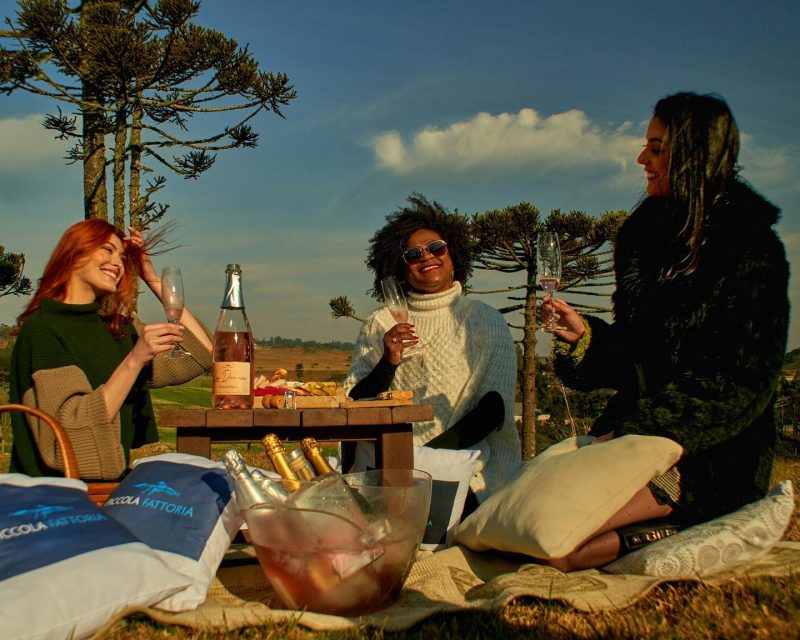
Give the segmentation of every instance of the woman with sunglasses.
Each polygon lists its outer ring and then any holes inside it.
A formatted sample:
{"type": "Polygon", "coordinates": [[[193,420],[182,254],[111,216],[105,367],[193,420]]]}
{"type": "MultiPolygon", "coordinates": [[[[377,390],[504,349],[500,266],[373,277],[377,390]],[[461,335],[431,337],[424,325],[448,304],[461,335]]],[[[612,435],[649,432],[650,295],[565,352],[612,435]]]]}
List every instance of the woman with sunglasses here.
{"type": "MultiPolygon", "coordinates": [[[[208,370],[211,365],[211,340],[205,328],[185,309],[179,325],[165,322],[143,325],[132,316],[140,276],[156,297],[161,298],[161,282],[148,254],[163,241],[164,229],[146,241],[138,231],[131,229],[130,237],[104,220],[94,219],[75,223],[62,235],[46,266],[35,295],[18,318],[18,336],[11,356],[9,401],[39,408],[52,415],[65,427],[74,448],[81,477],[88,480],[117,480],[127,469],[131,449],[159,440],[148,388],[184,383],[208,370]],[[165,357],[178,341],[183,341],[192,356],[181,358],[165,357]]],[[[50,429],[42,429],[33,417],[29,422],[18,412],[11,415],[14,435],[10,471],[34,476],[62,475],[63,463],[50,429]]]]}
{"type": "Polygon", "coordinates": [[[374,276],[373,297],[382,299],[380,281],[393,274],[402,283],[408,300],[411,324],[396,324],[386,307],[377,310],[365,321],[355,346],[354,360],[346,383],[354,400],[392,389],[413,389],[417,402],[434,404],[434,420],[414,424],[414,444],[450,449],[480,449],[479,468],[471,482],[472,496],[464,511],[469,511],[509,480],[520,467],[521,452],[513,413],[516,370],[516,354],[510,332],[503,317],[489,305],[463,295],[463,286],[471,272],[473,247],[466,218],[446,211],[440,205],[414,193],[407,206],[387,216],[387,224],[372,236],[366,262],[374,276]],[[406,347],[416,345],[423,350],[418,356],[402,358],[406,347]]]}
{"type": "Polygon", "coordinates": [[[605,386],[617,390],[590,430],[598,442],[630,434],[663,436],[683,446],[683,455],[675,467],[646,486],[592,538],[559,562],[560,568],[577,569],[606,564],[620,553],[619,527],[664,516],[688,525],[709,520],[761,498],[768,488],[776,441],[773,405],[785,351],[789,311],[787,295],[788,271],[784,248],[773,228],[779,211],[738,177],[739,131],[727,104],[715,96],[679,93],[658,101],[646,132],[645,146],[637,160],[644,167],[647,196],[623,224],[616,239],[614,262],[617,287],[613,295],[614,323],[578,314],[565,301],[546,298],[568,330],[556,332],[556,371],[570,387],[586,390],[605,386]]]}

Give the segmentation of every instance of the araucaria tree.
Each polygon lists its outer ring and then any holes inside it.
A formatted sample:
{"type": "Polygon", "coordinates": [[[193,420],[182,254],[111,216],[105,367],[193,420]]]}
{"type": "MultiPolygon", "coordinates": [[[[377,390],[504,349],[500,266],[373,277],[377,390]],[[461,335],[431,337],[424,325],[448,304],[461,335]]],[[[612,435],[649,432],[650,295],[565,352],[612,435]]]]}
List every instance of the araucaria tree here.
{"type": "Polygon", "coordinates": [[[10,252],[6,253],[5,248],[0,245],[0,297],[8,295],[28,295],[31,291],[31,282],[29,278],[23,275],[25,260],[24,254],[15,254],[10,252]]]}
{"type": "Polygon", "coordinates": [[[262,71],[250,52],[219,32],[193,24],[201,3],[194,0],[83,0],[71,6],[66,0],[20,0],[16,20],[6,19],[7,29],[0,33],[0,91],[8,94],[21,90],[58,101],[57,113],[48,115],[43,125],[56,132],[58,137],[75,143],[66,154],[67,162],[83,162],[85,217],[109,219],[106,172],[110,169],[114,225],[126,227],[126,176],[129,224],[141,229],[164,214],[168,205],[155,203],[150,197],[166,183],[163,175],[154,175],[142,185],[143,174],[165,169],[187,178],[196,178],[213,165],[219,150],[257,146],[258,136],[249,123],[262,111],[278,114],[296,95],[287,75],[262,71]],[[212,132],[194,136],[189,134],[189,120],[198,114],[228,116],[232,121],[222,125],[219,116],[210,122],[212,132]]]}
{"type": "Polygon", "coordinates": [[[607,296],[610,292],[612,267],[610,245],[626,214],[620,211],[607,212],[597,219],[579,210],[566,213],[554,209],[544,221],[538,209],[526,202],[473,216],[472,227],[479,249],[479,255],[475,265],[479,269],[493,270],[505,273],[523,272],[526,278],[523,284],[496,291],[473,291],[472,293],[488,293],[509,292],[509,299],[518,301],[499,310],[502,314],[522,311],[523,321],[521,325],[508,324],[523,331],[522,343],[523,349],[521,380],[522,404],[522,459],[531,459],[536,453],[536,398],[535,377],[536,369],[537,291],[536,240],[539,232],[546,230],[558,233],[562,250],[562,275],[558,293],[582,294],[580,299],[570,298],[570,302],[580,311],[608,312],[608,306],[587,302],[586,296],[607,296]]]}

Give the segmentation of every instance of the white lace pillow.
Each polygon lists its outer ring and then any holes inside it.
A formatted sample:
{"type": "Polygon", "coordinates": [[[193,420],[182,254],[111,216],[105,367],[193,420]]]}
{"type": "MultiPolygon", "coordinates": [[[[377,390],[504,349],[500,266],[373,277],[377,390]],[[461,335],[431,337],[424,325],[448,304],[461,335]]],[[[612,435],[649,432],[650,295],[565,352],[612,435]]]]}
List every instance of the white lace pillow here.
{"type": "Polygon", "coordinates": [[[36,640],[89,637],[121,611],[132,606],[150,606],[188,586],[191,580],[169,568],[148,546],[138,540],[123,526],[105,515],[88,497],[86,484],[78,480],[59,478],[33,478],[20,474],[0,474],[0,636],[5,640],[23,639],[36,640]]]}
{"type": "Polygon", "coordinates": [[[746,562],[765,554],[780,540],[788,526],[794,509],[794,493],[791,481],[785,480],[776,486],[762,499],[746,505],[734,512],[692,527],[631,553],[606,566],[604,570],[613,573],[625,573],[656,576],[695,576],[704,577],[746,562]]]}
{"type": "MultiPolygon", "coordinates": [[[[414,445],[414,468],[427,472],[432,476],[432,493],[428,521],[420,549],[432,551],[445,547],[462,515],[471,480],[478,462],[481,450],[464,450],[436,449],[424,446],[414,445]]],[[[359,442],[356,451],[354,471],[363,471],[374,468],[374,444],[359,442]]]]}
{"type": "Polygon", "coordinates": [[[670,439],[653,436],[627,435],[597,444],[590,444],[594,439],[588,435],[566,439],[550,447],[525,464],[517,477],[508,485],[491,496],[455,529],[452,541],[478,551],[492,549],[529,555],[536,558],[560,558],[571,552],[628,502],[632,496],[654,477],[665,472],[677,461],[682,453],[682,447],[670,439]]]}
{"type": "Polygon", "coordinates": [[[169,611],[182,611],[195,608],[206,600],[208,588],[242,521],[233,496],[233,485],[222,463],[189,454],[171,453],[137,460],[132,469],[115,490],[103,508],[104,512],[124,525],[136,536],[151,547],[169,567],[194,579],[191,587],[159,603],[156,607],[169,611]]]}

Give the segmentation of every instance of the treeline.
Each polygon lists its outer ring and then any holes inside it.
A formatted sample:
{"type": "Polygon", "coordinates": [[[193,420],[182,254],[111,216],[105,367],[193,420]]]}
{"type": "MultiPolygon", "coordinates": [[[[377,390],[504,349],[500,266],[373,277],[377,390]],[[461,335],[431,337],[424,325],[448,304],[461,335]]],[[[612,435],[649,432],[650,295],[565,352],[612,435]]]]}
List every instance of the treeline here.
{"type": "Polygon", "coordinates": [[[278,348],[290,348],[323,349],[352,351],[355,345],[349,342],[331,341],[323,343],[314,340],[306,341],[296,338],[292,339],[279,336],[275,336],[268,338],[255,338],[254,341],[257,345],[278,348]]]}

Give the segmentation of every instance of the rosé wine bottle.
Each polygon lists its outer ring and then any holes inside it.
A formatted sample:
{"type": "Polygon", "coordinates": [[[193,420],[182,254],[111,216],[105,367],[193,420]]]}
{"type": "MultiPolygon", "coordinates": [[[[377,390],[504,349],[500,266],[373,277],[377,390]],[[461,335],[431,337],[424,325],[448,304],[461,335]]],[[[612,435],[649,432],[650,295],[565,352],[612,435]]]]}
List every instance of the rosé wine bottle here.
{"type": "Polygon", "coordinates": [[[253,400],[254,364],[253,337],[245,311],[242,292],[242,268],[237,264],[229,264],[226,268],[226,285],[219,318],[214,337],[212,380],[212,402],[215,409],[251,409],[253,400]]]}

